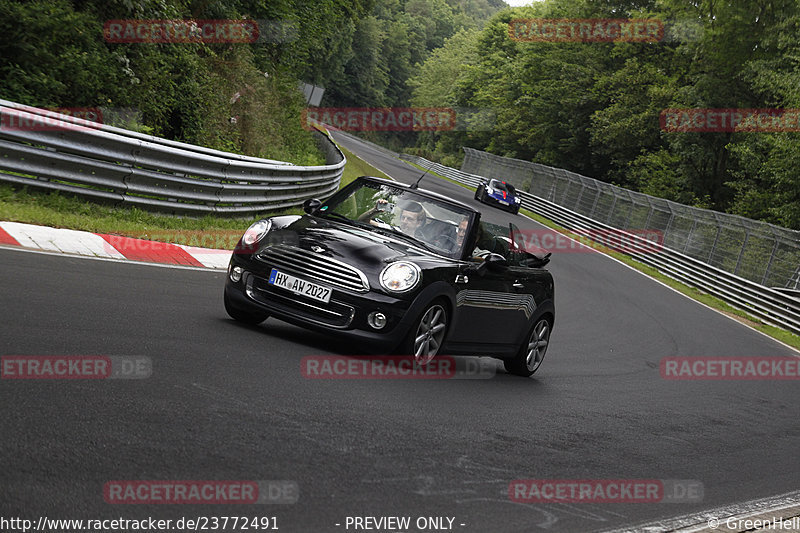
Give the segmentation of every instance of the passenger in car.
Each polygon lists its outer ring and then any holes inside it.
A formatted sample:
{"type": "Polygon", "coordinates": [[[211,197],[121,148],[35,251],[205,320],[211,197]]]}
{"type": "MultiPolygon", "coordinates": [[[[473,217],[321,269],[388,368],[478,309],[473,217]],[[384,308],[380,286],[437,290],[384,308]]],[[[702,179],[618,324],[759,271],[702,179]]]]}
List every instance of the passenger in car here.
{"type": "Polygon", "coordinates": [[[485,228],[482,222],[478,225],[476,244],[472,254],[471,260],[476,261],[483,261],[488,254],[493,253],[495,245],[495,239],[485,228]]]}

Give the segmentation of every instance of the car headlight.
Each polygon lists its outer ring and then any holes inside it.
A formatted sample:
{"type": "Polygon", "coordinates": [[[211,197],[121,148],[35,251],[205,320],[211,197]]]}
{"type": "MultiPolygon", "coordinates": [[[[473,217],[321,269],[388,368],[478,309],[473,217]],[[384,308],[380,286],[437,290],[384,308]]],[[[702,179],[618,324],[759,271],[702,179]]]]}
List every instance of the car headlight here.
{"type": "Polygon", "coordinates": [[[391,264],[384,268],[380,275],[380,282],[383,288],[391,292],[405,292],[411,290],[418,284],[421,279],[421,273],[420,269],[415,263],[403,261],[399,261],[391,264]]]}
{"type": "Polygon", "coordinates": [[[515,203],[520,203],[521,201],[520,197],[515,197],[515,203]]]}
{"type": "Polygon", "coordinates": [[[494,190],[491,187],[487,186],[486,191],[489,194],[494,194],[494,190]]]}
{"type": "Polygon", "coordinates": [[[247,246],[250,246],[262,239],[270,229],[272,224],[271,219],[260,220],[253,224],[247,229],[242,238],[242,243],[247,246]]]}

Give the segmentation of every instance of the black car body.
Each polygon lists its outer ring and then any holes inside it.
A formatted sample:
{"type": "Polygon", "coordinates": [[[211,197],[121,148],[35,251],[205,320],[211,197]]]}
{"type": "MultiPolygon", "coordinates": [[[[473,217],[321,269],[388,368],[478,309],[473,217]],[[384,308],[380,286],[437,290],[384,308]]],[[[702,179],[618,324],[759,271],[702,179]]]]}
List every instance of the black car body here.
{"type": "Polygon", "coordinates": [[[326,202],[306,201],[304,216],[281,216],[259,221],[246,231],[232,255],[225,287],[225,308],[234,319],[255,324],[271,316],[297,325],[349,337],[372,350],[392,350],[413,356],[423,364],[438,354],[485,355],[504,360],[508,371],[526,376],[535,372],[545,354],[554,322],[554,286],[551,274],[542,267],[548,260],[525,252],[513,243],[513,228],[482,223],[479,212],[465,204],[428,192],[379,178],[362,177],[340,190],[326,202]],[[413,210],[423,220],[422,226],[410,227],[413,210]]]}
{"type": "Polygon", "coordinates": [[[475,192],[475,199],[488,205],[493,205],[514,214],[518,214],[521,204],[521,198],[512,184],[496,179],[490,179],[479,184],[475,192]]]}

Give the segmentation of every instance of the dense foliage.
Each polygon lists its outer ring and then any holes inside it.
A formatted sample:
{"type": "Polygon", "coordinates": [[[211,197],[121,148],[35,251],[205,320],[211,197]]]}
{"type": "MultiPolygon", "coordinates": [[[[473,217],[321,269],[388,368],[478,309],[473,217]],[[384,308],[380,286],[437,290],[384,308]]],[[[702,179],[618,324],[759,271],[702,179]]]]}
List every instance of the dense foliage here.
{"type": "Polygon", "coordinates": [[[323,107],[440,106],[489,111],[488,117],[451,133],[403,133],[381,139],[458,166],[462,145],[552,165],[662,197],[800,228],[800,142],[799,133],[713,132],[665,132],[658,119],[665,108],[800,108],[800,4],[795,0],[543,0],[522,8],[509,8],[500,0],[19,0],[0,0],[0,98],[43,107],[102,107],[108,121],[164,137],[303,164],[321,162],[309,132],[302,128],[300,116],[306,102],[298,87],[301,81],[325,88],[323,107]],[[250,19],[262,23],[259,41],[249,44],[182,43],[140,44],[107,42],[103,37],[103,24],[113,19],[250,19]],[[661,42],[522,42],[509,38],[509,21],[519,18],[647,18],[663,20],[668,31],[661,42]]]}
{"type": "Polygon", "coordinates": [[[186,0],[0,0],[0,98],[41,107],[102,108],[104,121],[173,139],[234,151],[303,163],[320,163],[310,134],[303,129],[300,118],[305,101],[298,83],[312,83],[326,88],[324,104],[336,106],[402,105],[410,95],[406,82],[414,67],[456,30],[476,27],[505,4],[497,0],[314,0],[238,0],[230,1],[186,0]],[[259,22],[260,36],[256,43],[111,43],[103,35],[104,23],[115,20],[188,20],[251,20],[259,22]]]}
{"type": "Polygon", "coordinates": [[[431,55],[408,84],[414,88],[412,102],[416,105],[447,105],[491,108],[497,115],[492,130],[435,134],[421,137],[417,148],[440,158],[452,158],[461,145],[564,168],[644,192],[690,204],[719,209],[800,229],[800,138],[798,133],[720,132],[666,132],[660,128],[659,113],[668,108],[800,108],[800,5],[794,0],[697,0],[690,2],[679,0],[548,0],[498,13],[482,31],[457,34],[431,55]],[[660,42],[521,42],[508,37],[509,21],[519,18],[646,18],[663,20],[667,35],[660,42]]]}
{"type": "Polygon", "coordinates": [[[310,3],[303,0],[264,1],[246,0],[228,2],[200,0],[36,0],[30,1],[0,0],[0,98],[42,107],[101,107],[106,121],[124,116],[123,126],[182,141],[300,163],[321,163],[310,133],[303,129],[299,118],[306,101],[297,86],[305,72],[334,52],[330,44],[340,38],[340,28],[366,15],[372,7],[372,1],[330,0],[310,3]],[[116,43],[105,40],[102,27],[109,20],[165,20],[230,20],[249,19],[268,22],[258,41],[250,44],[201,42],[163,43],[116,43]]]}

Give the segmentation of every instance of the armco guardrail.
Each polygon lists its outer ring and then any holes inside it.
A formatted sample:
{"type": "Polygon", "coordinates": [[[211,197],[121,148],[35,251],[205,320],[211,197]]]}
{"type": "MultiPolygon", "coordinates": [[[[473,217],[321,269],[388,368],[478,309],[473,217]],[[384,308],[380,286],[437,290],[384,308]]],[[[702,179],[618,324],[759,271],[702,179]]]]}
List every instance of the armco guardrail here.
{"type": "Polygon", "coordinates": [[[341,152],[326,134],[316,132],[318,144],[326,157],[325,166],[298,166],[288,163],[233,154],[168,140],[5,101],[0,101],[0,181],[43,189],[67,192],[91,199],[173,213],[202,215],[206,213],[244,215],[300,205],[307,198],[324,198],[337,190],[346,160],[341,152]]]}
{"type": "MultiPolygon", "coordinates": [[[[653,243],[633,233],[628,233],[565,208],[529,193],[521,191],[524,207],[568,229],[579,233],[588,230],[612,230],[623,233],[630,244],[625,253],[643,263],[651,266],[671,277],[698,288],[756,316],[765,322],[788,330],[800,335],[800,300],[782,291],[766,287],[665,247],[653,252],[653,243]],[[636,253],[637,244],[646,252],[636,253]]],[[[400,158],[413,162],[436,173],[473,187],[480,182],[481,176],[464,172],[429,161],[421,157],[399,154],[400,158]]]]}
{"type": "Polygon", "coordinates": [[[665,246],[675,251],[764,286],[797,289],[800,282],[798,271],[800,264],[800,232],[768,223],[739,216],[681,204],[623,188],[565,170],[523,160],[505,157],[464,147],[465,158],[461,167],[463,171],[493,178],[498,178],[513,184],[519,190],[526,191],[570,210],[619,229],[639,229],[656,230],[662,233],[665,246]]]}

